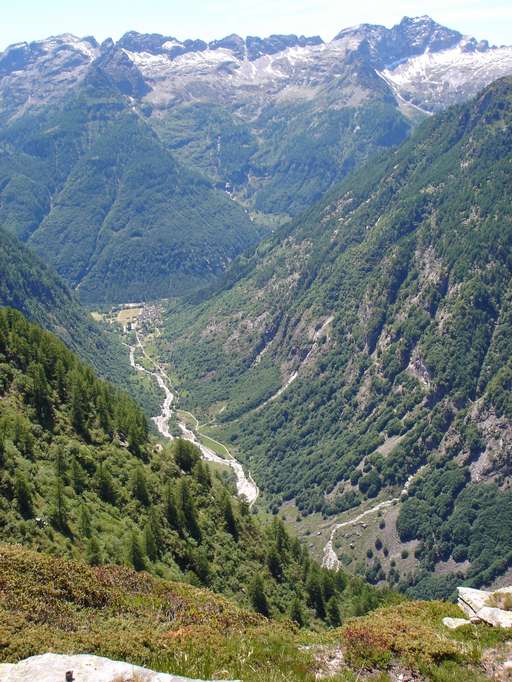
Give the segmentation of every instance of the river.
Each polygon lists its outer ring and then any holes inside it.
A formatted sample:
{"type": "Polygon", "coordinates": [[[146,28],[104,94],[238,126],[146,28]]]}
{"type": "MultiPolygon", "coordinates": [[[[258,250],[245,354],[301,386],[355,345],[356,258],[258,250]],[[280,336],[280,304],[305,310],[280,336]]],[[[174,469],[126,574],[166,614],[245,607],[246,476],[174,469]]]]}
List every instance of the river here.
{"type": "MultiPolygon", "coordinates": [[[[164,394],[164,399],[161,405],[161,414],[152,418],[159,432],[164,438],[172,440],[173,436],[169,430],[169,420],[173,412],[173,405],[176,395],[171,391],[169,378],[165,372],[146,352],[138,333],[136,333],[137,345],[129,346],[130,365],[136,370],[147,374],[153,377],[164,394]],[[136,362],[135,355],[137,348],[156,369],[153,371],[148,370],[136,362]]],[[[219,443],[229,456],[224,458],[200,442],[197,436],[183,421],[178,418],[178,424],[182,438],[191,442],[198,447],[204,460],[222,465],[231,467],[235,475],[238,497],[244,497],[251,507],[259,496],[259,489],[250,473],[246,475],[243,466],[231,454],[227,447],[219,443]]]]}

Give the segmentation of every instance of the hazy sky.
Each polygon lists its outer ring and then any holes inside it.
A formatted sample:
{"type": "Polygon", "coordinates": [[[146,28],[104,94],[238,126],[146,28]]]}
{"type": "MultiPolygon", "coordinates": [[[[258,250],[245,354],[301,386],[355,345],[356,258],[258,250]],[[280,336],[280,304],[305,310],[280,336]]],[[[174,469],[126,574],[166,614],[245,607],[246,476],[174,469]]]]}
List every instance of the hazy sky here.
{"type": "Polygon", "coordinates": [[[428,14],[441,23],[478,38],[486,38],[497,44],[512,44],[512,0],[390,0],[378,2],[367,0],[347,1],[323,0],[174,0],[44,0],[0,0],[2,6],[0,14],[0,49],[14,42],[27,41],[67,32],[83,36],[92,34],[100,41],[108,37],[119,38],[125,31],[156,32],[171,35],[181,39],[199,37],[207,40],[233,33],[265,36],[274,33],[320,34],[325,40],[330,39],[343,28],[364,22],[376,23],[391,26],[403,17],[428,14]]]}

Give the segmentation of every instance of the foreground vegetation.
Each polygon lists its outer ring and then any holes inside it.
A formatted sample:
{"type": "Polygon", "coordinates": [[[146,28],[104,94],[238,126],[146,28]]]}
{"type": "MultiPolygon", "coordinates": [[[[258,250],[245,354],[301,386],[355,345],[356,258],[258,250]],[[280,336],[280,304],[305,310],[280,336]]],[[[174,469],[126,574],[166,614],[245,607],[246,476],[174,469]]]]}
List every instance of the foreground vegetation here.
{"type": "Polygon", "coordinates": [[[377,610],[369,616],[350,620],[340,629],[302,632],[292,622],[276,622],[238,608],[224,598],[186,584],[166,581],[119,566],[90,567],[12,546],[0,545],[0,662],[12,662],[50,650],[59,653],[90,653],[145,666],[162,671],[207,679],[240,679],[246,682],[313,682],[318,674],[327,674],[326,662],[338,653],[340,661],[328,679],[348,682],[369,677],[382,682],[389,679],[387,670],[416,671],[437,682],[487,679],[480,664],[482,653],[489,647],[499,648],[511,635],[481,626],[466,628],[455,635],[441,625],[441,617],[460,614],[456,606],[440,603],[407,603],[377,610]]]}

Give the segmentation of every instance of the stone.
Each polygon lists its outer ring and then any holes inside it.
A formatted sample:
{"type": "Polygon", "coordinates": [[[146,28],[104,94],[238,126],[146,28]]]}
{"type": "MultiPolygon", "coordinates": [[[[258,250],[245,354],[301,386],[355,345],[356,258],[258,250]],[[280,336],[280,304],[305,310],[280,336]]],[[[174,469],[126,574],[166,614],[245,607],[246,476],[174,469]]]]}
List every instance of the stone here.
{"type": "Polygon", "coordinates": [[[0,678],[2,682],[25,682],[30,679],[39,682],[65,682],[67,672],[72,670],[74,681],[79,682],[140,682],[205,682],[197,680],[193,681],[191,679],[153,671],[124,662],[115,661],[105,658],[89,655],[61,655],[48,653],[43,655],[31,657],[16,664],[0,664],[0,678]]]}
{"type": "Polygon", "coordinates": [[[481,620],[490,625],[497,627],[508,628],[512,628],[512,612],[497,608],[491,607],[484,607],[478,611],[477,615],[481,620]]]}
{"type": "Polygon", "coordinates": [[[458,587],[458,604],[467,616],[470,617],[474,615],[482,608],[488,605],[488,600],[490,596],[490,593],[485,591],[464,587],[458,587]]]}
{"type": "Polygon", "coordinates": [[[491,592],[464,587],[458,587],[458,605],[470,619],[473,622],[484,622],[495,627],[512,628],[512,611],[507,610],[491,606],[492,602],[492,598],[501,595],[512,594],[512,587],[504,588],[491,592]]]}
{"type": "Polygon", "coordinates": [[[460,627],[466,626],[471,624],[472,621],[461,618],[444,617],[442,623],[448,628],[454,630],[460,627]]]}

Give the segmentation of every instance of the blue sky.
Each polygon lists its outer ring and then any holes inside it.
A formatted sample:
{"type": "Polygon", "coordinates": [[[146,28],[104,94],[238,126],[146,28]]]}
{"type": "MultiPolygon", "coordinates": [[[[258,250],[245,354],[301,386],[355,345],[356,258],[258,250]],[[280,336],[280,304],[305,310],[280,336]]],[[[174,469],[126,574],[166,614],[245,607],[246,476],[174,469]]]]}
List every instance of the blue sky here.
{"type": "Polygon", "coordinates": [[[100,41],[109,36],[116,39],[129,30],[169,34],[181,39],[197,37],[205,39],[219,38],[231,33],[261,35],[276,33],[320,34],[325,40],[330,39],[342,28],[363,22],[378,23],[391,26],[405,16],[428,14],[441,23],[479,38],[486,38],[497,44],[512,44],[512,0],[389,0],[385,3],[368,0],[347,1],[325,0],[167,0],[33,0],[3,0],[0,15],[0,49],[14,42],[37,39],[65,32],[81,35],[95,35],[100,41]]]}

